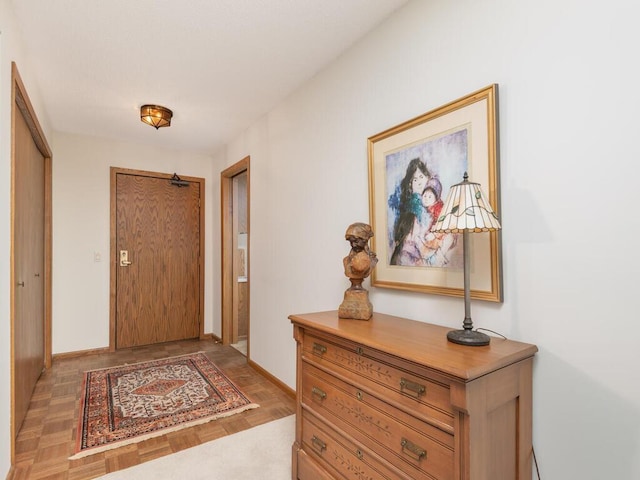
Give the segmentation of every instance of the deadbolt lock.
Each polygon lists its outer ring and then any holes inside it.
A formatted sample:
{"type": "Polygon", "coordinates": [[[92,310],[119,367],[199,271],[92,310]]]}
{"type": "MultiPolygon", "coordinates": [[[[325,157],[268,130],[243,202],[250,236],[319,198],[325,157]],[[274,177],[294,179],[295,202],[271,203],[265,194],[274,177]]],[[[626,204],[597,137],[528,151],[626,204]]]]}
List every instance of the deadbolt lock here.
{"type": "Polygon", "coordinates": [[[128,250],[121,250],[120,253],[120,266],[125,267],[131,265],[131,263],[128,258],[128,250]]]}

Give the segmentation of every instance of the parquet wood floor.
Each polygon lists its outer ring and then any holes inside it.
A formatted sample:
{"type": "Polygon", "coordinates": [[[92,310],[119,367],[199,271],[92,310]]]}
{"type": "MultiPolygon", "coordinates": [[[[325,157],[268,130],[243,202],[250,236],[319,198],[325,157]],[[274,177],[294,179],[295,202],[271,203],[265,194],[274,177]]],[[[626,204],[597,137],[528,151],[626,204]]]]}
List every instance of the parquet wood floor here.
{"type": "Polygon", "coordinates": [[[246,358],[232,347],[224,346],[211,340],[192,340],[120,350],[110,353],[55,359],[52,368],[43,374],[36,385],[29,409],[16,441],[16,456],[13,474],[8,478],[18,480],[77,480],[90,479],[160,457],[295,413],[295,401],[291,395],[248,365],[246,358]],[[83,371],[174,356],[202,351],[248,396],[261,407],[144,441],[75,460],[67,460],[73,454],[83,371]]]}

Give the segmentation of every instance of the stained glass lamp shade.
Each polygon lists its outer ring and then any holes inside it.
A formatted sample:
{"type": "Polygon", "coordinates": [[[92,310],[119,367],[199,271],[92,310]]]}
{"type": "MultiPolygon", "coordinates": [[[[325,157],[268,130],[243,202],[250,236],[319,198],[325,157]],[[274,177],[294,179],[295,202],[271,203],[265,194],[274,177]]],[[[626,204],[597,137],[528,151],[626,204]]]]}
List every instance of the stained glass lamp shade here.
{"type": "Polygon", "coordinates": [[[440,216],[434,226],[432,231],[436,233],[463,233],[464,283],[465,316],[462,330],[455,330],[448,332],[447,339],[454,343],[473,346],[481,346],[490,344],[490,336],[473,329],[473,325],[470,313],[470,297],[469,252],[468,237],[469,233],[489,232],[500,230],[501,226],[497,217],[483,193],[478,183],[469,182],[466,171],[462,182],[451,186],[440,216]]]}

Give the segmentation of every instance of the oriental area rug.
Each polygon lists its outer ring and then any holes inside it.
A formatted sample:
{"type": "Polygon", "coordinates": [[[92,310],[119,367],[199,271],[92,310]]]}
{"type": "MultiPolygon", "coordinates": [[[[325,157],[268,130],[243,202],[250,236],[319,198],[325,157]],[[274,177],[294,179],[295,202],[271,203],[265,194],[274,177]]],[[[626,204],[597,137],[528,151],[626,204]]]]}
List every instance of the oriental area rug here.
{"type": "Polygon", "coordinates": [[[71,460],[143,440],[259,407],[248,398],[201,352],[164,359],[95,370],[85,372],[84,377],[76,438],[75,453],[71,460]]]}

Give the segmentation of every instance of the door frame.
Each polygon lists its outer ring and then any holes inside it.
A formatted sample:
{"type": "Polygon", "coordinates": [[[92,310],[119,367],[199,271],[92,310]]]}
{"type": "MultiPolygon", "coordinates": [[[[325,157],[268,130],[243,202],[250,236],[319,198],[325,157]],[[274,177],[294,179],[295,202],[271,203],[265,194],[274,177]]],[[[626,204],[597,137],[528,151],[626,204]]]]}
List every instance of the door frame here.
{"type": "Polygon", "coordinates": [[[16,63],[12,62],[11,66],[12,70],[11,157],[11,236],[10,259],[10,348],[11,392],[11,464],[15,464],[15,439],[18,432],[14,417],[15,407],[15,353],[14,349],[15,337],[15,301],[17,281],[15,269],[15,194],[15,166],[17,161],[15,149],[15,132],[16,116],[22,114],[25,119],[34,142],[44,158],[44,289],[44,369],[50,369],[52,362],[52,334],[51,330],[52,292],[52,153],[20,76],[16,63]]]}
{"type": "MultiPolygon", "coordinates": [[[[171,180],[174,174],[170,174],[117,167],[111,166],[110,171],[110,287],[110,314],[109,337],[109,351],[116,352],[117,290],[117,271],[119,258],[117,252],[117,215],[116,180],[118,174],[124,174],[150,177],[171,180]]],[[[205,274],[204,270],[205,260],[205,203],[203,199],[205,192],[205,178],[180,175],[181,180],[199,184],[200,192],[199,218],[200,226],[199,279],[200,286],[199,291],[199,338],[204,340],[204,305],[205,301],[204,288],[205,274]]]]}
{"type": "Polygon", "coordinates": [[[233,311],[234,307],[233,288],[235,282],[233,268],[234,255],[233,248],[233,229],[234,199],[233,178],[242,173],[246,172],[247,178],[247,232],[248,240],[246,256],[247,266],[246,274],[249,281],[247,285],[247,311],[249,312],[247,322],[247,359],[250,359],[250,327],[251,323],[250,296],[250,289],[251,282],[250,270],[251,266],[250,255],[250,156],[248,156],[222,171],[220,175],[221,207],[221,331],[221,341],[223,345],[229,345],[233,326],[233,311]]]}

